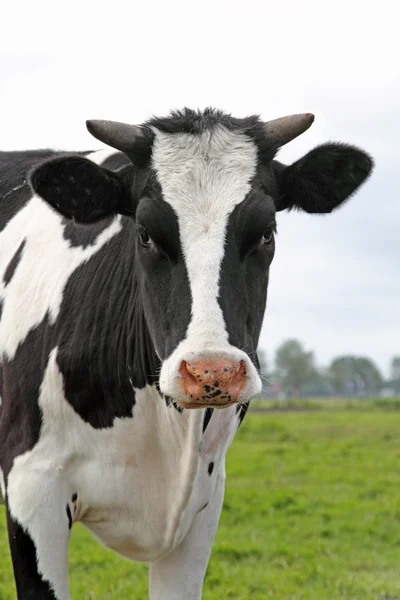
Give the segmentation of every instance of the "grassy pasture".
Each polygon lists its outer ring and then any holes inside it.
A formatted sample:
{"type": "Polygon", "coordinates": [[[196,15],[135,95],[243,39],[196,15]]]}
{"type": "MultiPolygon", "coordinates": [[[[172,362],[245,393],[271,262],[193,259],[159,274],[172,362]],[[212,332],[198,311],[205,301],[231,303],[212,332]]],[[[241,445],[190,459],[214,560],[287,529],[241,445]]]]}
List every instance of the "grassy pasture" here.
{"type": "MultiPolygon", "coordinates": [[[[228,454],[226,495],[223,512],[204,587],[204,600],[262,600],[267,599],[298,600],[400,600],[400,404],[393,401],[341,400],[275,404],[258,403],[246,418],[228,454]]],[[[145,565],[132,564],[99,546],[81,526],[74,526],[70,548],[70,579],[73,598],[83,600],[144,600],[147,596],[147,569],[145,565]]],[[[0,600],[15,600],[15,591],[6,537],[4,507],[0,506],[0,600]]]]}

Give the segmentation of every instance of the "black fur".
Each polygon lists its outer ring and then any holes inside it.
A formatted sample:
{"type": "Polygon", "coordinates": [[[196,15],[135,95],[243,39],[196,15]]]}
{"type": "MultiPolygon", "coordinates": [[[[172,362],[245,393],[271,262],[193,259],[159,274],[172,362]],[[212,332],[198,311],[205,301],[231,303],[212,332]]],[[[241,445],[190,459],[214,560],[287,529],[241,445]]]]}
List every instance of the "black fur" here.
{"type": "Polygon", "coordinates": [[[66,504],[66,512],[68,520],[68,528],[71,529],[72,527],[72,518],[71,511],[69,505],[70,504],[66,504]]]}
{"type": "Polygon", "coordinates": [[[238,415],[238,419],[239,419],[238,423],[238,427],[240,426],[246,415],[249,407],[249,403],[245,403],[243,404],[239,404],[237,407],[236,412],[238,415]]]}
{"type": "Polygon", "coordinates": [[[263,235],[268,236],[276,229],[275,218],[275,209],[273,200],[264,193],[255,188],[242,203],[237,206],[229,217],[226,237],[225,250],[220,277],[220,291],[218,300],[224,315],[231,344],[244,350],[256,365],[256,352],[266,304],[269,270],[274,254],[275,245],[273,236],[270,244],[260,244],[263,235]]]}
{"type": "Polygon", "coordinates": [[[6,287],[11,280],[18,265],[21,259],[22,255],[26,242],[26,240],[23,240],[12,258],[5,271],[3,277],[3,281],[6,287]]]}
{"type": "Polygon", "coordinates": [[[311,213],[330,213],[348,200],[351,196],[368,177],[373,167],[373,161],[371,157],[357,148],[346,144],[331,143],[322,145],[314,149],[292,165],[288,167],[276,163],[276,171],[280,176],[280,196],[277,202],[277,210],[288,209],[296,209],[311,213]]]}
{"type": "Polygon", "coordinates": [[[203,433],[205,432],[208,426],[210,421],[213,414],[214,409],[212,408],[207,408],[205,412],[205,414],[203,424],[203,433]]]}
{"type": "Polygon", "coordinates": [[[33,190],[51,205],[57,212],[70,219],[76,219],[82,223],[92,223],[97,222],[116,213],[125,214],[129,200],[122,177],[104,168],[81,156],[67,156],[46,161],[34,169],[30,176],[30,180],[33,190]]]}
{"type": "Polygon", "coordinates": [[[28,334],[24,341],[20,344],[13,359],[9,361],[3,357],[2,369],[3,373],[3,388],[2,392],[3,400],[0,423],[0,465],[6,478],[13,463],[14,458],[33,448],[38,441],[42,422],[41,413],[38,402],[40,389],[49,355],[53,347],[49,334],[53,333],[46,317],[42,323],[28,334]]]}

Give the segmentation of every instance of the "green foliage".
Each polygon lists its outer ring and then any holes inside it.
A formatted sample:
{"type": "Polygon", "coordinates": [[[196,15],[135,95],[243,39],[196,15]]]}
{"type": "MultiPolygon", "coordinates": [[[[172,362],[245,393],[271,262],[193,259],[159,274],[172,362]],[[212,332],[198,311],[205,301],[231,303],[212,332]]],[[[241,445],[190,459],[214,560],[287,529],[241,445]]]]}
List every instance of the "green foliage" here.
{"type": "MultiPolygon", "coordinates": [[[[400,503],[399,499],[400,479],[400,405],[394,401],[367,401],[334,403],[328,400],[302,404],[292,402],[291,410],[262,414],[250,414],[243,423],[228,455],[227,486],[223,512],[205,583],[203,600],[233,599],[238,600],[400,600],[400,503]]],[[[143,599],[147,597],[147,569],[145,565],[132,564],[102,548],[79,526],[74,526],[70,551],[70,579],[73,598],[83,600],[143,599]]],[[[4,507],[0,507],[0,600],[15,600],[15,593],[5,531],[4,507]]]]}
{"type": "Polygon", "coordinates": [[[305,351],[301,343],[298,340],[292,339],[284,342],[278,349],[276,353],[275,360],[276,374],[278,379],[281,383],[284,390],[297,395],[301,393],[302,388],[316,380],[318,376],[314,363],[313,353],[305,351]]]}
{"type": "Polygon", "coordinates": [[[375,393],[381,388],[382,382],[382,377],[376,365],[369,359],[365,357],[345,356],[334,359],[330,366],[330,370],[334,387],[338,393],[352,393],[356,394],[371,393],[375,393]]]}
{"type": "Polygon", "coordinates": [[[400,382],[400,356],[396,356],[392,358],[391,363],[391,378],[394,380],[399,380],[400,382]]]}
{"type": "Polygon", "coordinates": [[[267,357],[265,350],[262,348],[258,348],[257,355],[260,367],[260,374],[264,391],[270,386],[269,377],[269,369],[267,357]]]}
{"type": "Polygon", "coordinates": [[[400,394],[400,356],[396,356],[391,359],[390,375],[392,382],[391,382],[397,394],[400,394]]]}

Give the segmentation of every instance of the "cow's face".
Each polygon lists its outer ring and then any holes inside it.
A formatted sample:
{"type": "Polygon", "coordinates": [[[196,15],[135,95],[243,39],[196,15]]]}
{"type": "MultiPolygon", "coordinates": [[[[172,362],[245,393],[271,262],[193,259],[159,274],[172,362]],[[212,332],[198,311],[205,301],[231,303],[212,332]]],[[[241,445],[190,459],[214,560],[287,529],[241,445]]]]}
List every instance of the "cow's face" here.
{"type": "MultiPolygon", "coordinates": [[[[226,406],[249,400],[261,391],[261,382],[256,367],[256,351],[266,303],[269,270],[275,251],[276,212],[285,208],[298,208],[308,212],[329,213],[344,201],[367,178],[373,163],[366,154],[353,147],[332,144],[317,148],[288,168],[274,160],[277,147],[295,135],[286,132],[286,140],[278,126],[281,122],[266,126],[257,119],[234,120],[213,111],[201,115],[188,111],[165,120],[153,120],[128,145],[127,138],[133,129],[116,123],[111,136],[109,123],[105,134],[104,123],[90,123],[89,127],[96,136],[125,152],[133,161],[133,168],[123,175],[111,173],[81,157],[54,159],[43,164],[31,175],[34,189],[64,215],[86,222],[92,222],[113,212],[129,215],[134,219],[136,240],[135,273],[138,278],[147,325],[156,351],[162,362],[159,382],[161,391],[185,407],[226,406]]],[[[311,116],[303,116],[303,120],[297,124],[298,133],[312,124],[311,116]]]]}
{"type": "Polygon", "coordinates": [[[190,405],[207,404],[227,405],[240,399],[247,399],[259,393],[262,385],[255,366],[257,345],[265,306],[269,269],[274,252],[275,204],[263,187],[257,173],[258,163],[256,143],[246,135],[217,127],[211,134],[209,130],[199,134],[155,132],[152,154],[152,179],[137,207],[138,249],[145,313],[156,350],[163,361],[160,378],[161,391],[175,399],[190,405]]]}

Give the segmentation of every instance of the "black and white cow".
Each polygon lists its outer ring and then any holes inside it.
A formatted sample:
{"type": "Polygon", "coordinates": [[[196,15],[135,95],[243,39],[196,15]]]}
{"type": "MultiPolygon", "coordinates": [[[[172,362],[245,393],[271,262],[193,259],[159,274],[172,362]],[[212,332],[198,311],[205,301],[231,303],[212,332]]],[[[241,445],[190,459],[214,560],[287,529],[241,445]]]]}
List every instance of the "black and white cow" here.
{"type": "Polygon", "coordinates": [[[211,109],[199,113],[187,109],[139,127],[103,121],[88,121],[88,130],[109,148],[91,153],[70,154],[41,151],[0,153],[0,350],[1,354],[0,479],[6,506],[11,553],[19,599],[69,599],[67,551],[72,523],[81,521],[104,545],[133,560],[150,562],[150,598],[154,600],[199,600],[223,500],[226,453],[250,401],[261,389],[256,353],[266,302],[269,270],[275,249],[276,212],[293,208],[312,213],[329,213],[343,203],[369,176],[373,159],[357,148],[342,144],[328,144],[317,147],[289,167],[274,160],[279,148],[307,129],[314,119],[309,113],[263,123],[256,117],[237,119],[211,109]]]}

